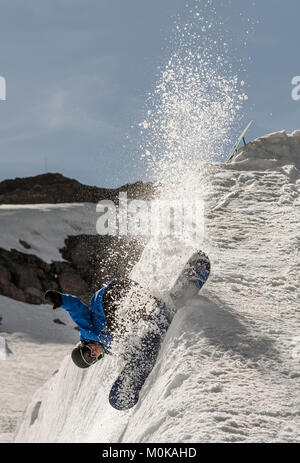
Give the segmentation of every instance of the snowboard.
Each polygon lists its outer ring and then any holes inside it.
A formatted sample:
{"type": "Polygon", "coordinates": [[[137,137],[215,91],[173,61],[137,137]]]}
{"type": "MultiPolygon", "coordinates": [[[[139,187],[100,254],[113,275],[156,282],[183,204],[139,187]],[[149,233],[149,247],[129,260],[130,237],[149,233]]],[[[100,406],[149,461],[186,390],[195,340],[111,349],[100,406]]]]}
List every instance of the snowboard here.
{"type": "Polygon", "coordinates": [[[174,304],[172,309],[168,307],[162,302],[157,316],[154,322],[145,335],[141,338],[138,346],[133,349],[125,365],[112,387],[109,394],[109,401],[111,406],[118,410],[126,410],[131,408],[136,405],[139,399],[139,394],[146,380],[153,368],[159,352],[162,341],[168,329],[177,310],[184,299],[195,296],[207,280],[210,273],[210,262],[208,256],[201,251],[197,251],[188,260],[170,292],[170,296],[174,304]]]}

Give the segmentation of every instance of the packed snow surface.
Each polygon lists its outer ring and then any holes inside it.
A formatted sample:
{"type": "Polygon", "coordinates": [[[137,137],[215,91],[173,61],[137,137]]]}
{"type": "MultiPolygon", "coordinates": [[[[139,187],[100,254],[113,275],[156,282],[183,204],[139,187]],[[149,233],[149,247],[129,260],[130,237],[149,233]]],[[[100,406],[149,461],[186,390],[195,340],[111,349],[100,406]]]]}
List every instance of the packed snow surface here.
{"type": "Polygon", "coordinates": [[[299,254],[300,130],[290,135],[280,132],[263,137],[241,148],[229,164],[202,162],[193,166],[188,177],[188,184],[194,197],[205,201],[205,234],[203,242],[183,241],[180,237],[168,240],[150,239],[140,260],[132,271],[132,277],[156,294],[165,297],[185,262],[195,249],[200,248],[209,255],[212,265],[211,277],[197,297],[185,301],[176,314],[165,338],[157,361],[141,392],[139,403],[130,411],[120,412],[110,407],[108,400],[109,390],[123,363],[115,354],[85,371],[76,368],[67,355],[63,361],[58,372],[35,394],[27,409],[16,436],[16,442],[277,442],[300,442],[300,382],[299,345],[300,327],[299,254]]]}
{"type": "Polygon", "coordinates": [[[0,316],[2,317],[0,327],[0,367],[1,371],[0,380],[0,442],[10,442],[18,423],[22,418],[23,412],[36,390],[44,384],[59,367],[62,358],[68,354],[78,337],[78,333],[74,328],[74,324],[65,313],[56,314],[49,305],[33,305],[13,300],[4,296],[0,296],[0,316]],[[53,323],[58,317],[63,324],[53,323]]]}

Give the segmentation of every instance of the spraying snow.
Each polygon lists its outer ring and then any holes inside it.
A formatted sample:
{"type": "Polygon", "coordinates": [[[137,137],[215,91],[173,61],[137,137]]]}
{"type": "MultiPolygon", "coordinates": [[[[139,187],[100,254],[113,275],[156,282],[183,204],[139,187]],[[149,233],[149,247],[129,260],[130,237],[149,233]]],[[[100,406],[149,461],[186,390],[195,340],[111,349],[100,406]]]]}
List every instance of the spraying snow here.
{"type": "Polygon", "coordinates": [[[190,13],[190,21],[182,25],[180,19],[175,25],[175,31],[171,46],[170,57],[165,66],[161,69],[155,89],[148,97],[146,117],[141,125],[141,145],[142,157],[146,157],[149,176],[164,183],[186,184],[182,177],[187,177],[194,168],[194,164],[202,160],[216,161],[222,158],[226,152],[226,145],[231,143],[232,129],[240,118],[243,101],[248,98],[243,89],[245,82],[239,82],[237,72],[241,70],[243,64],[231,55],[228,37],[221,19],[217,14],[211,0],[200,3],[196,2],[190,13]]]}

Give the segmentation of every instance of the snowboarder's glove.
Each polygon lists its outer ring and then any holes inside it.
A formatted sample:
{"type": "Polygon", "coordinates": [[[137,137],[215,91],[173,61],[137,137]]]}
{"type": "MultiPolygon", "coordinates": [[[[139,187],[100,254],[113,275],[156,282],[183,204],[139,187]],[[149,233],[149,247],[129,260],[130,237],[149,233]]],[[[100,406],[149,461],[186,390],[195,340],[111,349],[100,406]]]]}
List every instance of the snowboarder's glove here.
{"type": "Polygon", "coordinates": [[[53,305],[53,310],[61,306],[63,301],[62,302],[62,297],[60,293],[54,290],[47,290],[45,294],[45,300],[51,304],[53,305]]]}

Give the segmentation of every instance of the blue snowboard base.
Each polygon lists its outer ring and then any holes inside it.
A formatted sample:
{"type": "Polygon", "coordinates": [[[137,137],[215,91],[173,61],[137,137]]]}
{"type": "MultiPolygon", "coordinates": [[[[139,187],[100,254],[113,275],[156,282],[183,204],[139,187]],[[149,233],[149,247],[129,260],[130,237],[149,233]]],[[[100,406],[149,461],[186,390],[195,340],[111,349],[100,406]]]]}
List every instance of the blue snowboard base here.
{"type": "MultiPolygon", "coordinates": [[[[163,338],[172,320],[166,306],[162,303],[161,309],[156,321],[153,331],[149,331],[140,341],[139,347],[134,350],[129,360],[112,386],[109,396],[109,401],[112,407],[118,410],[126,410],[131,408],[137,404],[140,391],[153,368],[158,355],[163,338]]],[[[200,251],[192,255],[186,264],[181,274],[174,285],[174,289],[171,294],[174,301],[179,300],[182,293],[188,291],[190,295],[192,290],[195,295],[207,280],[210,273],[210,263],[208,257],[200,251]]]]}
{"type": "Polygon", "coordinates": [[[157,333],[151,332],[142,338],[140,348],[137,348],[131,359],[127,363],[114,383],[109,394],[109,401],[112,407],[119,410],[124,410],[132,408],[139,401],[139,393],[143,385],[154,366],[156,359],[158,355],[161,343],[161,334],[157,333]]]}

